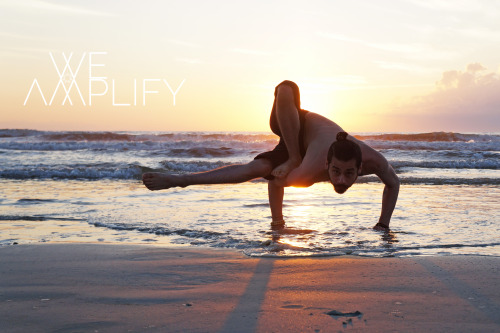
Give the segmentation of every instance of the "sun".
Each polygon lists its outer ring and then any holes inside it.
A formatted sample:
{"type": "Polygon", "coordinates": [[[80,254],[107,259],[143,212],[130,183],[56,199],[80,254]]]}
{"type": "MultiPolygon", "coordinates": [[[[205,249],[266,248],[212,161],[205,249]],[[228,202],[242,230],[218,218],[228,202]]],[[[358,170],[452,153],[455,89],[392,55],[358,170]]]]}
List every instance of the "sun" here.
{"type": "Polygon", "coordinates": [[[307,84],[302,87],[299,84],[301,95],[301,108],[310,111],[317,113],[324,116],[327,116],[334,106],[334,102],[333,93],[328,91],[327,87],[318,84],[318,85],[307,84]]]}

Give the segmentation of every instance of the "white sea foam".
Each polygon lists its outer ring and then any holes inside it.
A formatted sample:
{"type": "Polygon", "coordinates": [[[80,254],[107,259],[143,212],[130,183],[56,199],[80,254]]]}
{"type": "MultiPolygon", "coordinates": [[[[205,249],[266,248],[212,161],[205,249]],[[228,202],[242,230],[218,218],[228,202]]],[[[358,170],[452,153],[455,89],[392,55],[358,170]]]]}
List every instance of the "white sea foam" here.
{"type": "MultiPolygon", "coordinates": [[[[152,170],[179,173],[200,172],[236,163],[246,163],[252,160],[258,153],[272,149],[277,142],[277,136],[268,133],[198,132],[61,132],[9,129],[0,130],[0,156],[2,160],[0,167],[0,177],[10,179],[86,179],[90,180],[107,179],[139,179],[144,171],[152,170]]],[[[495,134],[470,134],[436,132],[432,133],[373,134],[357,136],[384,154],[396,171],[401,172],[405,182],[442,184],[447,183],[462,184],[467,181],[462,177],[458,178],[439,170],[461,169],[470,170],[472,183],[480,183],[482,178],[485,184],[498,184],[498,177],[492,172],[485,177],[478,173],[482,170],[500,170],[500,136],[495,134]],[[410,174],[417,169],[426,169],[430,172],[424,177],[410,174]]]]}

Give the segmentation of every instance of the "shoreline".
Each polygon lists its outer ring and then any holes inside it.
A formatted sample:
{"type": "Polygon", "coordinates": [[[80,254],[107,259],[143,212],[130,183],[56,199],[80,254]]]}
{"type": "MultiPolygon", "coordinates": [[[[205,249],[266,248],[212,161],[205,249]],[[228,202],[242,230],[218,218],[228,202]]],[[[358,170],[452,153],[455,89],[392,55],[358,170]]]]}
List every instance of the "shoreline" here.
{"type": "Polygon", "coordinates": [[[498,280],[500,258],[484,256],[433,256],[406,258],[379,258],[354,256],[274,258],[249,257],[233,249],[164,247],[148,245],[73,243],[46,243],[0,247],[1,314],[0,327],[1,332],[45,331],[62,332],[166,332],[274,332],[289,331],[322,332],[351,330],[376,332],[397,331],[461,332],[478,331],[500,332],[500,290],[498,280]]]}
{"type": "MultiPolygon", "coordinates": [[[[425,254],[427,253],[396,255],[376,255],[361,253],[354,251],[345,253],[337,252],[333,253],[325,252],[311,253],[311,252],[287,254],[280,254],[281,250],[252,254],[248,254],[244,248],[226,247],[213,247],[205,244],[201,245],[196,245],[185,243],[159,242],[160,243],[152,242],[148,243],[142,242],[132,242],[102,241],[91,240],[87,241],[50,241],[42,242],[20,243],[17,242],[0,244],[0,250],[4,248],[20,246],[45,246],[54,245],[69,246],[73,245],[78,246],[100,246],[142,248],[160,249],[176,251],[202,251],[226,251],[241,254],[244,258],[267,259],[278,259],[282,260],[289,259],[341,258],[380,259],[388,258],[399,259],[412,259],[432,257],[441,258],[457,257],[472,258],[476,257],[481,258],[496,258],[500,259],[500,255],[492,254],[449,253],[425,254]]],[[[463,246],[456,246],[457,249],[463,246]]]]}
{"type": "Polygon", "coordinates": [[[287,188],[284,212],[287,219],[287,227],[292,230],[277,235],[269,228],[270,218],[265,183],[247,183],[228,186],[222,185],[211,185],[161,192],[151,192],[136,182],[105,181],[99,182],[38,180],[22,182],[1,181],[6,189],[0,199],[3,211],[0,217],[0,244],[48,242],[87,242],[176,246],[186,244],[244,249],[255,255],[281,250],[291,254],[327,252],[336,255],[353,253],[374,256],[395,256],[447,254],[500,255],[500,244],[496,233],[495,204],[500,193],[498,188],[488,187],[446,185],[438,188],[429,186],[406,186],[398,202],[398,209],[391,223],[393,233],[388,237],[373,231],[372,227],[379,216],[382,187],[378,184],[359,184],[342,196],[332,195],[331,185],[317,184],[309,188],[287,188]]]}

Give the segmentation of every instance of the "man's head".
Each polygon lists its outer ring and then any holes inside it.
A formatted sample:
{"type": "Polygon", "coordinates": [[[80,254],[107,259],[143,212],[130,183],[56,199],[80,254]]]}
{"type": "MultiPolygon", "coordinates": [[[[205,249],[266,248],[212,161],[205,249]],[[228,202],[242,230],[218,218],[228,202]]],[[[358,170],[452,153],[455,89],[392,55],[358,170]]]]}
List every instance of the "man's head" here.
{"type": "Polygon", "coordinates": [[[329,148],[326,165],[330,181],[333,185],[336,192],[342,195],[355,182],[361,170],[362,155],[359,145],[352,141],[347,139],[347,132],[338,132],[336,139],[329,148]]]}

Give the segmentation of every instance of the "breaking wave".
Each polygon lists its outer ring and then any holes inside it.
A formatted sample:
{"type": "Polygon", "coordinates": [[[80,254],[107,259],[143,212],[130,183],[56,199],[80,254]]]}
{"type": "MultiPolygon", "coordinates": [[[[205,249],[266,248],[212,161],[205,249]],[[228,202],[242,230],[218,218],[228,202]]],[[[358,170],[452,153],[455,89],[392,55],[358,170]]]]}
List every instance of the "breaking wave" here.
{"type": "MultiPolygon", "coordinates": [[[[259,153],[273,149],[277,142],[277,137],[271,133],[215,132],[138,132],[42,131],[26,129],[0,129],[0,153],[3,162],[0,166],[0,177],[11,179],[140,179],[142,172],[153,170],[178,173],[201,172],[232,164],[249,162],[259,153]]],[[[444,176],[440,170],[449,169],[471,171],[471,181],[497,185],[499,176],[491,172],[500,171],[500,134],[469,134],[449,132],[432,132],[430,133],[380,133],[355,135],[383,153],[398,172],[402,172],[404,181],[419,183],[465,183],[464,177],[444,176]],[[430,172],[438,171],[440,175],[411,175],[413,169],[426,169],[430,172]],[[489,171],[488,177],[477,173],[489,171]]]]}

